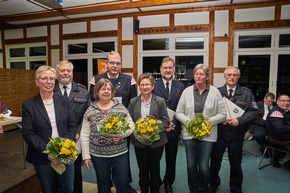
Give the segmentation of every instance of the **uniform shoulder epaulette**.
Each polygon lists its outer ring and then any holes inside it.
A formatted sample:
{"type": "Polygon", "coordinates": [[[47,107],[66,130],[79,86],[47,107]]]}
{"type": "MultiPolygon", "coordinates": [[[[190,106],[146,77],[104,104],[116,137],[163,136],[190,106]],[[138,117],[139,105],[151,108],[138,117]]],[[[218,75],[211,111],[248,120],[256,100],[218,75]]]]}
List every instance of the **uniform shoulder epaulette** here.
{"type": "Polygon", "coordinates": [[[252,92],[251,89],[250,89],[246,87],[241,87],[244,88],[244,89],[249,91],[252,92]]]}
{"type": "Polygon", "coordinates": [[[83,88],[86,89],[87,89],[86,86],[82,85],[84,84],[77,83],[78,86],[83,88]]]}

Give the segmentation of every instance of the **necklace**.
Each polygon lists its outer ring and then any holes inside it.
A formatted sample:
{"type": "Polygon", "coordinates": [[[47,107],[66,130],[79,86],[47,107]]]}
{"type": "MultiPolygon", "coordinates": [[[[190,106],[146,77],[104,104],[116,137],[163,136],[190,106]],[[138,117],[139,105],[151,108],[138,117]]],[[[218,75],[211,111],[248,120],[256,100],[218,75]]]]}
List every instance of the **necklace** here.
{"type": "Polygon", "coordinates": [[[53,99],[46,99],[48,100],[43,100],[43,102],[45,106],[49,106],[53,104],[53,99]]]}

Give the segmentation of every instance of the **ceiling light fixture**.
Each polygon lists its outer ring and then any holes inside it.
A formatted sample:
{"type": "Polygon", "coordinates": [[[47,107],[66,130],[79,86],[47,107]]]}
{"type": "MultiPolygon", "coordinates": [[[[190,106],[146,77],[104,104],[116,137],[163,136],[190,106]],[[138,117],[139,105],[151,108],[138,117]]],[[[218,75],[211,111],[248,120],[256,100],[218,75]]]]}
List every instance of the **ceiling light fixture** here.
{"type": "Polygon", "coordinates": [[[27,0],[27,1],[43,8],[49,10],[57,10],[62,9],[63,0],[27,0]]]}

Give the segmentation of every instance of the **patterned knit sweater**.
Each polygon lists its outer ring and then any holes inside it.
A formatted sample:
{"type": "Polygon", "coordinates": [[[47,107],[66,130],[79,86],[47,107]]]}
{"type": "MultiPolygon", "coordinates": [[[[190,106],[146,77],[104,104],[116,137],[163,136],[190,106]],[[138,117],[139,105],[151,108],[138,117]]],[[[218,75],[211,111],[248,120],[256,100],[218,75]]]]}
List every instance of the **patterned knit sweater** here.
{"type": "Polygon", "coordinates": [[[90,159],[90,154],[99,157],[115,157],[124,153],[128,152],[126,136],[127,137],[134,131],[135,127],[131,117],[128,111],[122,104],[115,102],[112,107],[105,112],[99,108],[94,101],[86,111],[84,116],[83,121],[80,138],[81,142],[82,150],[82,155],[83,159],[90,159]],[[102,120],[103,120],[112,113],[116,113],[122,115],[126,120],[129,123],[130,129],[125,132],[118,144],[113,143],[112,137],[106,136],[99,132],[99,129],[101,125],[102,120]]]}

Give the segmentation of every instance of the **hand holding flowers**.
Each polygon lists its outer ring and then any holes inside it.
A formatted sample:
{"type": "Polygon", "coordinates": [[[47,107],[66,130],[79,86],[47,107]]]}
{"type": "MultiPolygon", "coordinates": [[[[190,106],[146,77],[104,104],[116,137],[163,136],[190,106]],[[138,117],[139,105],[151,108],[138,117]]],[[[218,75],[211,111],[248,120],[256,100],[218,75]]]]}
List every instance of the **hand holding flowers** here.
{"type": "Polygon", "coordinates": [[[210,121],[205,115],[201,114],[196,114],[194,117],[186,122],[186,129],[191,136],[194,136],[192,137],[201,141],[204,137],[210,135],[211,131],[211,123],[210,121]]]}
{"type": "Polygon", "coordinates": [[[73,163],[77,157],[78,155],[77,146],[75,142],[69,139],[61,137],[58,137],[54,138],[50,138],[50,140],[46,148],[43,152],[44,153],[48,154],[48,158],[51,162],[51,166],[55,169],[55,171],[61,174],[65,171],[66,167],[65,165],[69,165],[73,163]]]}
{"type": "Polygon", "coordinates": [[[156,119],[155,117],[148,115],[149,116],[145,116],[137,120],[135,129],[134,134],[135,138],[140,142],[145,145],[149,145],[156,141],[160,139],[159,131],[159,127],[163,124],[162,123],[161,121],[156,119]]]}
{"type": "Polygon", "coordinates": [[[130,129],[130,127],[125,118],[121,115],[120,114],[112,113],[101,122],[101,126],[100,127],[99,132],[105,135],[111,136],[114,137],[118,137],[123,136],[123,135],[126,131],[130,129]]]}

